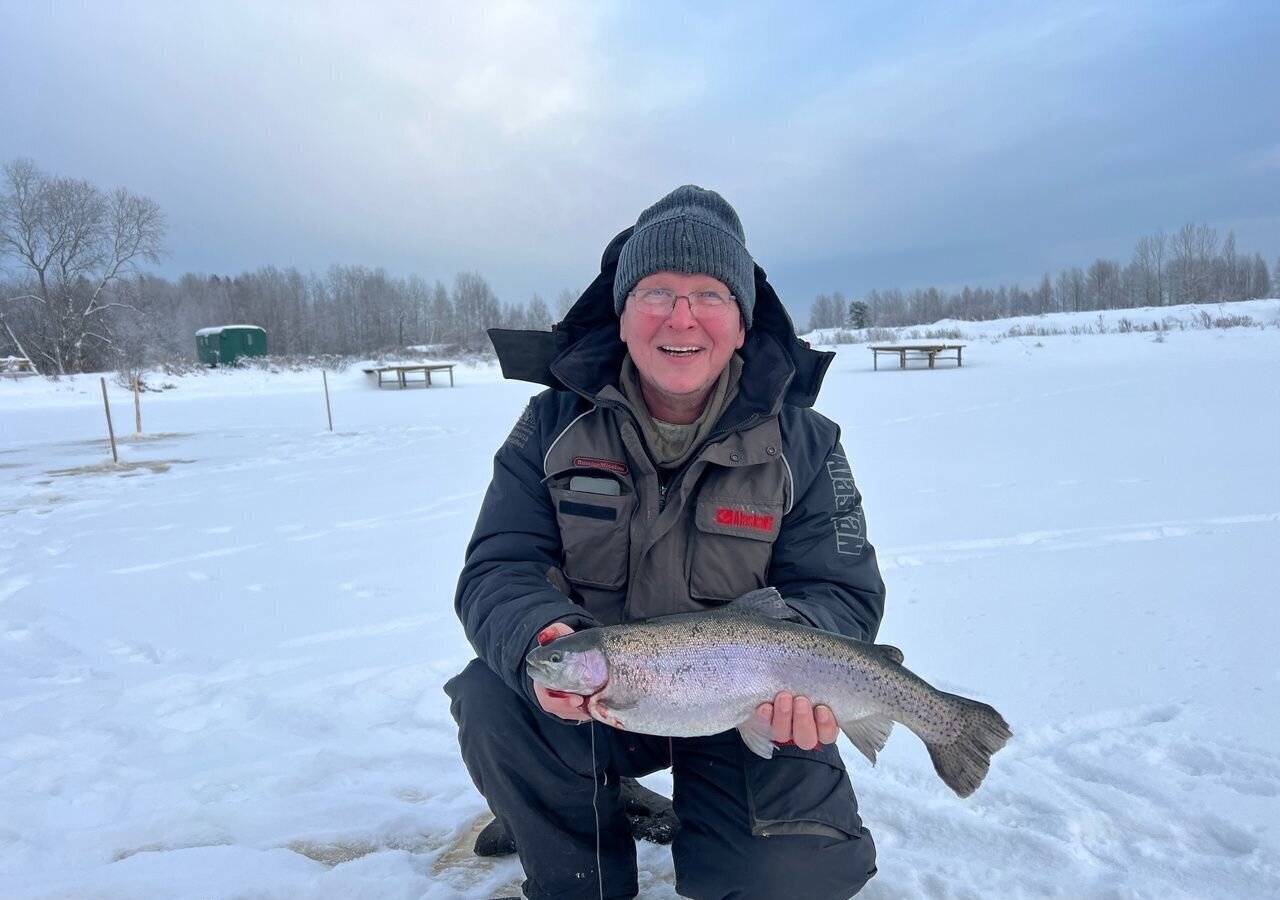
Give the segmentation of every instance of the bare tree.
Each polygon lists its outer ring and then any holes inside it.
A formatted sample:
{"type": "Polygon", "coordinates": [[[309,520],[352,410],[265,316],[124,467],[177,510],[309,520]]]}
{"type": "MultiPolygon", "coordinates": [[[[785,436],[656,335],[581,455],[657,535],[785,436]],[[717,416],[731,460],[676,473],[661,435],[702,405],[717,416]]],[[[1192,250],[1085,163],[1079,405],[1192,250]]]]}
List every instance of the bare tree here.
{"type": "Polygon", "coordinates": [[[1084,272],[1078,267],[1061,270],[1058,278],[1056,288],[1058,295],[1058,308],[1063,311],[1078,312],[1085,308],[1086,282],[1084,272]]]}
{"type": "Polygon", "coordinates": [[[1120,274],[1118,263],[1099,258],[1092,263],[1086,273],[1086,308],[1099,309],[1110,308],[1120,274]]]}
{"type": "Polygon", "coordinates": [[[810,309],[809,329],[813,330],[836,326],[840,324],[839,320],[843,318],[844,310],[836,307],[829,295],[820,293],[815,299],[810,309]]]}
{"type": "Polygon", "coordinates": [[[476,271],[456,274],[452,298],[452,304],[455,318],[456,340],[468,349],[476,350],[489,346],[486,330],[492,324],[501,323],[503,316],[501,303],[483,277],[476,271]]]}
{"type": "Polygon", "coordinates": [[[1248,276],[1246,288],[1246,299],[1258,299],[1267,298],[1271,295],[1272,283],[1265,260],[1261,254],[1255,254],[1247,268],[1248,276]]]}
{"type": "Polygon", "coordinates": [[[12,304],[34,304],[34,313],[25,317],[25,342],[42,364],[62,374],[82,371],[88,361],[99,365],[113,346],[111,319],[113,310],[135,309],[116,289],[121,278],[135,272],[138,261],[159,262],[165,228],[164,216],[156,202],[122,188],[107,193],[86,181],[47,175],[28,160],[17,160],[4,165],[3,193],[0,197],[0,254],[16,261],[27,288],[16,296],[4,298],[6,310],[12,304]]]}
{"type": "Polygon", "coordinates": [[[1154,235],[1141,238],[1135,248],[1133,261],[1138,267],[1141,277],[1141,288],[1144,306],[1165,306],[1165,260],[1168,241],[1163,229],[1154,235]]]}
{"type": "Polygon", "coordinates": [[[843,296],[840,292],[836,292],[832,295],[821,294],[816,297],[810,311],[809,328],[814,329],[844,327],[847,323],[847,306],[843,296]]]}
{"type": "Polygon", "coordinates": [[[1173,259],[1170,266],[1171,283],[1175,301],[1179,303],[1195,303],[1209,300],[1212,294],[1214,265],[1218,242],[1217,231],[1206,225],[1196,225],[1189,223],[1181,228],[1174,237],[1172,243],[1173,259]]]}
{"type": "Polygon", "coordinates": [[[538,330],[548,330],[554,321],[546,304],[538,294],[534,293],[529,303],[526,315],[527,327],[538,330]]]}
{"type": "Polygon", "coordinates": [[[1054,300],[1053,289],[1050,276],[1046,271],[1034,296],[1033,308],[1036,314],[1045,314],[1053,311],[1054,300]]]}
{"type": "Polygon", "coordinates": [[[1220,253],[1215,261],[1214,270],[1214,292],[1218,301],[1241,298],[1244,287],[1242,282],[1240,266],[1241,262],[1237,252],[1234,231],[1228,231],[1220,253]]]}

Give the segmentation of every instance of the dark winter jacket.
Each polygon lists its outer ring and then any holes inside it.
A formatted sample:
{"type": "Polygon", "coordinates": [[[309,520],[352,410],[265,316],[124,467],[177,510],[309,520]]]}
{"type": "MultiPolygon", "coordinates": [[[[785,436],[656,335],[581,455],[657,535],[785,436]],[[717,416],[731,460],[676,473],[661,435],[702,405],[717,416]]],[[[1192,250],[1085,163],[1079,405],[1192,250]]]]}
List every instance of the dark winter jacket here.
{"type": "Polygon", "coordinates": [[[712,608],[764,584],[776,586],[800,619],[814,626],[866,640],[874,638],[883,610],[884,587],[865,531],[860,498],[840,443],[838,426],[810,409],[831,358],[800,343],[781,303],[757,265],[755,322],[740,352],[744,362],[736,396],[697,452],[678,470],[662,472],[653,464],[633,410],[617,385],[625,347],[619,338],[611,291],[617,255],[629,229],[610,243],[597,278],[554,332],[491,332],[505,375],[546,384],[551,388],[532,399],[495,458],[495,470],[468,549],[456,596],[458,614],[478,655],[514,689],[529,694],[523,661],[543,627],[560,620],[577,629],[645,617],[712,608]]]}

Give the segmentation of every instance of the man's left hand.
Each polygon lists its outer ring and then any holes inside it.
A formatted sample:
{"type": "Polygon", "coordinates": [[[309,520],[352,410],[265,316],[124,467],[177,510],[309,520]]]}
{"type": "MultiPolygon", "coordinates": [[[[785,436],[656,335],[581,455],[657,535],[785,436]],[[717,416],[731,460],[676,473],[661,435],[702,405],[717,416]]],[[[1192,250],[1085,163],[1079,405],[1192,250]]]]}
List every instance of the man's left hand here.
{"type": "Polygon", "coordinates": [[[755,714],[771,725],[774,742],[778,744],[793,743],[802,749],[813,750],[820,744],[834,744],[839,732],[839,726],[831,710],[825,705],[814,706],[807,697],[786,692],[779,692],[772,703],[766,702],[757,707],[755,714]]]}

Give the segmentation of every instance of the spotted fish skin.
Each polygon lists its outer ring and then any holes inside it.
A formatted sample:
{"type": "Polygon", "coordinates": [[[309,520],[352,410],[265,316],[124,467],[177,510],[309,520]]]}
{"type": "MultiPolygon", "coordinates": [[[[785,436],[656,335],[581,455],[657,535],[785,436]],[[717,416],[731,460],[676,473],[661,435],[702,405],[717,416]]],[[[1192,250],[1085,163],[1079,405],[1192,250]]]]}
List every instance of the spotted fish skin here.
{"type": "Polygon", "coordinates": [[[793,614],[774,589],[766,587],[715,611],[669,616],[578,632],[531,651],[526,663],[530,676],[548,688],[589,696],[586,706],[593,718],[618,728],[645,734],[684,737],[704,736],[738,728],[751,750],[765,757],[772,755],[771,734],[753,714],[757,706],[784,690],[828,706],[853,744],[873,763],[896,721],[924,740],[939,775],[960,797],[969,796],[985,778],[992,756],[1013,736],[1001,714],[987,704],[936,689],[902,665],[902,652],[886,645],[876,645],[787,621],[793,614]]]}

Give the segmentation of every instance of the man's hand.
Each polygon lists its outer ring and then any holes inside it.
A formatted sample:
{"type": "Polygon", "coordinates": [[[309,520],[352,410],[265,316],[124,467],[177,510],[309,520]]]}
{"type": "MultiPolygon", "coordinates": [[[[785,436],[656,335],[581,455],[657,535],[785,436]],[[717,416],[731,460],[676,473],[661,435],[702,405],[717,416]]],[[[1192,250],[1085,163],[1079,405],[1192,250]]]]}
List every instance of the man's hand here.
{"type": "MultiPolygon", "coordinates": [[[[585,696],[552,690],[534,681],[535,695],[543,711],[563,719],[580,722],[591,721],[591,716],[584,710],[585,696]]],[[[557,638],[573,633],[574,629],[563,623],[557,622],[543,629],[538,636],[539,645],[544,645],[557,638]]]]}
{"type": "Polygon", "coordinates": [[[772,703],[766,702],[757,707],[755,714],[771,725],[774,742],[778,744],[793,743],[802,749],[813,750],[820,744],[834,744],[840,729],[831,710],[825,705],[813,706],[807,697],[793,695],[787,692],[779,692],[772,703]]]}

